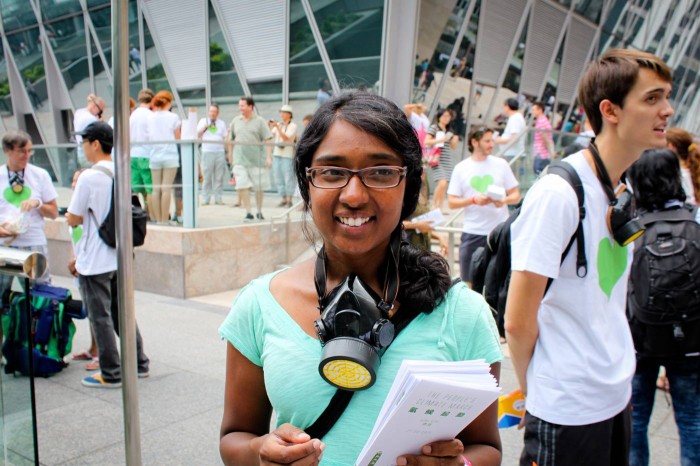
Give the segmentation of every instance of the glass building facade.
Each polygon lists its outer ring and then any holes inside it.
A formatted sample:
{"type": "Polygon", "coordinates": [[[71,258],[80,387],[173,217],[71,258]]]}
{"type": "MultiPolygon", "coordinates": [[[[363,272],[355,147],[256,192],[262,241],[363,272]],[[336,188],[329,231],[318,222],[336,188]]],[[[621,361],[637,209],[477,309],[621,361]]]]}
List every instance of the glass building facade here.
{"type": "MultiPolygon", "coordinates": [[[[183,118],[188,107],[197,107],[201,115],[210,101],[222,104],[222,117],[227,120],[236,114],[238,97],[252,94],[263,116],[274,116],[281,103],[294,104],[296,116],[314,112],[321,89],[333,93],[359,88],[386,95],[401,104],[422,99],[434,115],[436,107],[450,105],[461,110],[462,132],[473,122],[490,124],[498,114],[503,98],[513,95],[549,102],[563,125],[576,113],[576,85],[587,61],[611,47],[627,47],[650,51],[663,57],[674,70],[673,100],[677,110],[673,123],[698,134],[699,120],[691,117],[700,111],[698,63],[700,56],[700,0],[407,0],[260,0],[129,0],[130,95],[135,98],[140,88],[169,89],[175,96],[176,110],[183,118]]],[[[107,0],[0,0],[2,45],[0,49],[0,132],[17,127],[30,132],[36,143],[52,146],[71,143],[72,113],[85,105],[87,95],[94,92],[109,102],[104,117],[110,117],[114,83],[111,71],[111,3],[107,0]]],[[[40,162],[56,177],[63,148],[54,154],[48,149],[40,162]]]]}

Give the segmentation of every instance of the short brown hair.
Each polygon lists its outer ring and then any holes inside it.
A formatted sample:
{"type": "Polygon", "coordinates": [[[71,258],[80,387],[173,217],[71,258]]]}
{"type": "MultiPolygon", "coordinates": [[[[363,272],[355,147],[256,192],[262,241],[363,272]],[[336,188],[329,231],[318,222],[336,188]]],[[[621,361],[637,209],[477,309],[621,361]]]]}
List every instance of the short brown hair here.
{"type": "Polygon", "coordinates": [[[140,103],[143,103],[150,104],[154,96],[154,92],[150,89],[149,88],[145,88],[138,92],[137,98],[140,103]]]}
{"type": "Polygon", "coordinates": [[[578,98],[591,124],[593,130],[597,135],[602,129],[603,122],[599,107],[600,103],[606,99],[621,107],[627,95],[638,79],[640,68],[649,69],[666,82],[672,82],[672,71],[661,59],[647,52],[625,49],[610,49],[591,63],[580,81],[578,98]]]}
{"type": "Polygon", "coordinates": [[[490,128],[481,126],[483,127],[478,127],[472,130],[469,134],[468,146],[469,150],[473,152],[474,148],[473,147],[472,140],[476,140],[478,142],[488,133],[493,133],[493,130],[490,128]]]}
{"type": "Polygon", "coordinates": [[[27,146],[31,141],[30,137],[25,131],[13,129],[8,131],[4,134],[2,138],[2,142],[3,150],[8,151],[16,149],[21,149],[27,146]]]}

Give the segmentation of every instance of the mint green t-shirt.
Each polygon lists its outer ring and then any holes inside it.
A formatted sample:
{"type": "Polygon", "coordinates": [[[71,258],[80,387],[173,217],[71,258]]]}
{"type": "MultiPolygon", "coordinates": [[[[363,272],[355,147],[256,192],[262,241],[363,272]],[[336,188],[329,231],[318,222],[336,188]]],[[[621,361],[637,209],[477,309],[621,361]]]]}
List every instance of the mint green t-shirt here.
{"type": "MultiPolygon", "coordinates": [[[[321,464],[325,466],[346,466],[354,463],[368,437],[402,360],[407,359],[445,361],[484,359],[490,364],[502,360],[502,355],[497,330],[490,310],[481,296],[461,283],[452,287],[445,299],[432,313],[419,315],[400,333],[382,357],[375,384],[367,390],[356,392],[342,416],[323,439],[326,447],[321,464]]],[[[289,423],[303,429],[311,425],[327,406],[336,389],[322,379],[318,371],[322,348],[319,341],[305,333],[268,291],[274,272],[254,280],[242,290],[236,299],[228,316],[219,329],[219,333],[253,363],[263,368],[267,395],[277,415],[277,425],[289,423]]]]}
{"type": "Polygon", "coordinates": [[[234,165],[238,165],[248,167],[257,167],[261,168],[265,166],[266,156],[266,150],[264,146],[260,145],[251,145],[245,143],[261,143],[272,138],[272,135],[266,121],[258,115],[254,115],[247,121],[240,115],[233,118],[229,127],[231,131],[231,136],[235,143],[233,155],[234,165]]]}

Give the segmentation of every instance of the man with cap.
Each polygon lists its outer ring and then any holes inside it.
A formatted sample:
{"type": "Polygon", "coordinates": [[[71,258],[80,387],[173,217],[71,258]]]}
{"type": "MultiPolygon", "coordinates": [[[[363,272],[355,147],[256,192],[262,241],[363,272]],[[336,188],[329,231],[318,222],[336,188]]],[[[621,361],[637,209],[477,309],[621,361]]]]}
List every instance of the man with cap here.
{"type": "MultiPolygon", "coordinates": [[[[57,195],[50,176],[46,170],[29,163],[33,151],[30,136],[22,130],[9,130],[2,138],[2,144],[7,160],[5,165],[0,166],[0,189],[2,193],[0,200],[0,244],[7,247],[39,252],[48,258],[47,241],[44,231],[44,218],[54,219],[58,216],[57,195]]],[[[2,274],[0,278],[0,296],[11,287],[13,276],[2,274]]],[[[50,278],[48,272],[40,281],[49,282],[50,278]]]]}
{"type": "Polygon", "coordinates": [[[293,168],[294,144],[297,138],[297,125],[291,121],[293,116],[293,108],[289,105],[283,105],[280,109],[280,117],[281,121],[269,120],[269,124],[275,145],[272,152],[273,158],[273,175],[278,193],[282,199],[278,207],[291,207],[296,184],[295,174],[293,168]]]}
{"type": "Polygon", "coordinates": [[[202,187],[201,191],[202,195],[202,205],[208,205],[213,192],[215,204],[219,205],[223,205],[222,196],[224,178],[226,171],[226,164],[225,147],[223,143],[227,133],[227,128],[225,122],[218,118],[219,112],[219,106],[216,104],[210,104],[207,118],[203,118],[198,122],[197,131],[197,137],[203,141],[201,149],[202,187]]]}
{"type": "MultiPolygon", "coordinates": [[[[111,155],[113,144],[113,130],[107,123],[98,121],[91,124],[77,134],[82,137],[82,145],[87,161],[93,165],[81,174],[77,182],[66,216],[67,224],[72,227],[82,226],[82,234],[75,245],[75,262],[68,267],[74,267],[78,274],[81,295],[94,331],[98,349],[101,372],[83,379],[82,384],[87,387],[104,388],[121,388],[121,375],[119,354],[114,333],[119,331],[119,321],[117,295],[117,260],[116,249],[109,246],[100,238],[98,231],[100,226],[109,212],[112,200],[114,165],[111,155]]],[[[137,326],[136,332],[138,374],[140,378],[149,377],[149,360],[143,350],[142,338],[137,326]]]]}

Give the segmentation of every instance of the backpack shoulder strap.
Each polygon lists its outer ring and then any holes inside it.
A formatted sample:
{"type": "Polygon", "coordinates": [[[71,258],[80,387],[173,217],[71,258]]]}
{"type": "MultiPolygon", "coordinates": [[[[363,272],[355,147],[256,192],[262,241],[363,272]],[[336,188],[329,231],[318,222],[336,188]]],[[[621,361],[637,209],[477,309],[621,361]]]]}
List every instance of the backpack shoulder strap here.
{"type": "Polygon", "coordinates": [[[689,221],[693,222],[696,220],[697,206],[683,206],[685,207],[646,213],[640,218],[642,224],[646,227],[646,226],[659,221],[689,221]]]}
{"type": "MultiPolygon", "coordinates": [[[[577,256],[576,263],[577,275],[582,278],[587,275],[587,260],[585,252],[585,241],[582,222],[586,215],[584,191],[582,182],[578,174],[571,164],[564,162],[556,162],[548,165],[546,173],[550,173],[555,174],[563,178],[574,190],[577,198],[579,211],[579,220],[577,228],[574,234],[571,238],[562,254],[560,264],[563,263],[573,245],[574,240],[576,240],[577,246],[577,256]]],[[[549,278],[545,293],[550,288],[553,279],[549,278]]]]}
{"type": "Polygon", "coordinates": [[[114,179],[114,175],[112,171],[111,171],[105,167],[100,165],[93,165],[91,168],[95,170],[105,174],[108,176],[112,179],[114,179]]]}
{"type": "MultiPolygon", "coordinates": [[[[111,198],[110,210],[107,215],[110,215],[113,207],[114,201],[114,175],[112,171],[105,167],[100,165],[94,165],[90,168],[105,174],[111,178],[113,183],[113,186],[111,198]]],[[[88,207],[88,211],[92,217],[95,224],[99,227],[101,222],[98,221],[92,209],[88,207]]]]}

